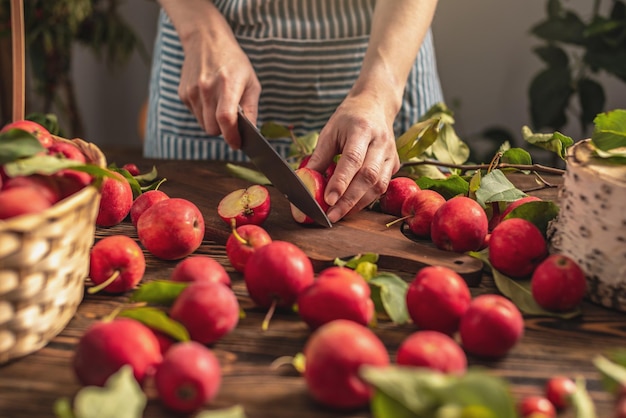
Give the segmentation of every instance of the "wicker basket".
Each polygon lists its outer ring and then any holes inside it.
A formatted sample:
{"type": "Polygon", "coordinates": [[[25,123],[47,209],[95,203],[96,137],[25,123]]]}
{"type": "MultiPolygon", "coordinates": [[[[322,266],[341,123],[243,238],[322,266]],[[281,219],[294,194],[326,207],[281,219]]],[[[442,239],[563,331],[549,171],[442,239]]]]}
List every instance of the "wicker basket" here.
{"type": "MultiPolygon", "coordinates": [[[[40,213],[26,215],[0,222],[0,364],[31,353],[41,348],[63,330],[75,313],[83,297],[84,281],[89,269],[89,253],[95,237],[95,222],[99,208],[100,194],[96,187],[88,186],[40,213]]],[[[78,139],[70,140],[81,149],[91,163],[106,167],[106,161],[101,151],[94,145],[78,139]]]]}

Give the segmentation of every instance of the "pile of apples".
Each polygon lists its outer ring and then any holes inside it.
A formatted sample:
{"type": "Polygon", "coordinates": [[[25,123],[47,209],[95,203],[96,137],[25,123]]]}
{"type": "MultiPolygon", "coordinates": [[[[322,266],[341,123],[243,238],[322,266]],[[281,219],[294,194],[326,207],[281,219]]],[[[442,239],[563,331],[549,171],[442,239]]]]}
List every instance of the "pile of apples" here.
{"type": "MultiPolygon", "coordinates": [[[[0,219],[8,219],[23,215],[39,213],[68,197],[92,183],[93,177],[85,172],[69,169],[62,169],[52,174],[34,174],[9,177],[5,171],[4,166],[0,166],[0,219]]],[[[43,126],[33,121],[27,120],[20,120],[6,124],[0,131],[0,135],[4,134],[8,135],[14,130],[23,130],[36,138],[41,146],[40,155],[46,155],[64,159],[74,160],[81,164],[87,164],[86,157],[79,148],[70,142],[61,140],[55,137],[43,126]]]]}

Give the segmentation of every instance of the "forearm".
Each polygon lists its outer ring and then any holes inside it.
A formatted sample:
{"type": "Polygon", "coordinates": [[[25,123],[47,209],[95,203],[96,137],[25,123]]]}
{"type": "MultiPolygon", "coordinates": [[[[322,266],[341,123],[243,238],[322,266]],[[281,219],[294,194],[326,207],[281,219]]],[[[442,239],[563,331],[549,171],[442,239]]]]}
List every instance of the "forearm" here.
{"type": "Polygon", "coordinates": [[[370,39],[360,75],[352,90],[351,94],[360,94],[365,92],[373,95],[385,104],[394,117],[399,110],[408,75],[416,58],[425,36],[431,24],[436,8],[437,0],[386,0],[376,2],[370,39]]]}

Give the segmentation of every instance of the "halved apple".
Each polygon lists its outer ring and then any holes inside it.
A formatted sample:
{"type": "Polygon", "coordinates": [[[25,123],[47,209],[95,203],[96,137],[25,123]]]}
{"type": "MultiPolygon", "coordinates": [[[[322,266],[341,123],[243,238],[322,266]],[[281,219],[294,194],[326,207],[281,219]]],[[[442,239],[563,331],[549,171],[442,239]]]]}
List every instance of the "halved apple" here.
{"type": "MultiPolygon", "coordinates": [[[[299,177],[323,210],[325,211],[329,208],[324,199],[324,193],[327,181],[323,174],[315,170],[306,167],[302,167],[295,170],[296,175],[299,177]]],[[[299,209],[295,205],[291,204],[291,213],[293,218],[297,223],[304,224],[309,224],[314,223],[314,220],[299,209]]]]}
{"type": "Polygon", "coordinates": [[[233,227],[249,224],[261,225],[268,217],[271,209],[269,189],[262,185],[253,185],[247,188],[238,189],[228,194],[219,202],[217,210],[219,216],[228,226],[233,227]]]}

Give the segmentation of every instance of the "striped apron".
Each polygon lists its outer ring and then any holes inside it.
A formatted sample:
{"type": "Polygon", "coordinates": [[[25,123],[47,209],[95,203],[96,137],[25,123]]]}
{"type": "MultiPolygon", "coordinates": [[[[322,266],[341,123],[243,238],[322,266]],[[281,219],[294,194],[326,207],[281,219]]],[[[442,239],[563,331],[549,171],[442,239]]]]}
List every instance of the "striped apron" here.
{"type": "MultiPolygon", "coordinates": [[[[367,46],[375,0],[213,0],[215,4],[230,24],[241,47],[247,54],[255,70],[262,87],[259,105],[257,123],[273,122],[294,128],[294,133],[298,136],[314,131],[319,132],[346,95],[357,78],[367,46]]],[[[144,143],[144,156],[151,158],[184,159],[208,159],[238,161],[247,161],[241,150],[231,150],[221,136],[209,136],[201,129],[194,116],[181,101],[177,93],[184,55],[177,33],[165,12],[161,9],[155,43],[149,90],[149,101],[146,136],[144,143]]],[[[394,123],[396,137],[405,131],[434,104],[444,101],[437,72],[431,32],[428,31],[417,58],[409,75],[401,109],[394,123]]],[[[291,139],[271,140],[278,152],[285,157],[289,154],[291,139]]]]}

